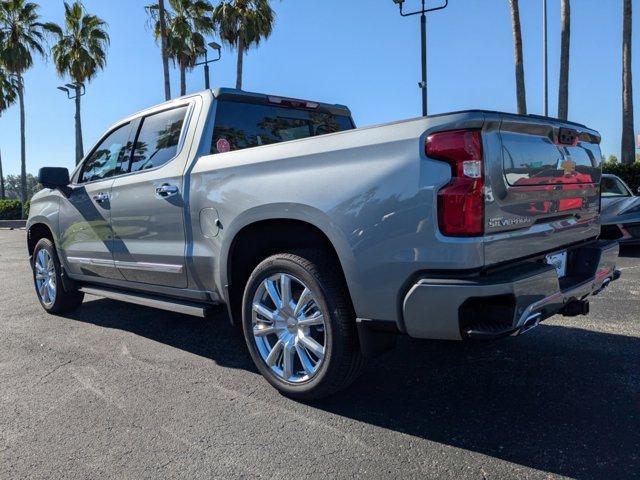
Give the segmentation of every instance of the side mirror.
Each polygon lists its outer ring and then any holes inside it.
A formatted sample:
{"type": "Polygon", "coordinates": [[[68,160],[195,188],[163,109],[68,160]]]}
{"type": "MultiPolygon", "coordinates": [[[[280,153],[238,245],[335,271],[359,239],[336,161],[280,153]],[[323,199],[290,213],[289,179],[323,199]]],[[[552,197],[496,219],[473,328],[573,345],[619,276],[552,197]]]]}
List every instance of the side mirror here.
{"type": "Polygon", "coordinates": [[[638,186],[636,194],[637,193],[639,196],[640,194],[640,186],[639,188],[638,186]]]}
{"type": "Polygon", "coordinates": [[[39,170],[38,177],[38,182],[44,186],[42,187],[54,189],[66,187],[70,184],[69,172],[67,168],[59,167],[44,167],[39,170]]]}

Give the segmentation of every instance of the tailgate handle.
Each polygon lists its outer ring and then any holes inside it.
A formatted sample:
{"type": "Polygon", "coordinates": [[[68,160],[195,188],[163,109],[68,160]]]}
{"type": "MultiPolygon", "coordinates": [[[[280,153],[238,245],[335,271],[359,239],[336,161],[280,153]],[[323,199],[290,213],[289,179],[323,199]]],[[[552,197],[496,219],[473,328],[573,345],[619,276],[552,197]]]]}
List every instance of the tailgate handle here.
{"type": "Polygon", "coordinates": [[[579,135],[577,131],[572,129],[563,127],[559,129],[558,142],[560,144],[567,145],[571,145],[575,146],[578,142],[579,135]]]}

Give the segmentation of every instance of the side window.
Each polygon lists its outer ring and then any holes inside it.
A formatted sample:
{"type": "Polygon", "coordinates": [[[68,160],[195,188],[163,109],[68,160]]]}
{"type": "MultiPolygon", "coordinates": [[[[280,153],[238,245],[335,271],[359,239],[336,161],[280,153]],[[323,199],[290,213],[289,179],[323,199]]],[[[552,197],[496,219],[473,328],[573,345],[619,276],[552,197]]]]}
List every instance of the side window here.
{"type": "Polygon", "coordinates": [[[176,156],[182,128],[188,107],[186,106],[147,116],[142,120],[136,140],[130,171],[134,172],[154,168],[163,165],[176,156]]]}
{"type": "Polygon", "coordinates": [[[104,139],[94,150],[82,167],[82,171],[79,177],[79,183],[83,183],[110,177],[114,175],[118,165],[131,151],[131,145],[128,141],[129,135],[130,125],[126,124],[115,130],[104,139]]]}

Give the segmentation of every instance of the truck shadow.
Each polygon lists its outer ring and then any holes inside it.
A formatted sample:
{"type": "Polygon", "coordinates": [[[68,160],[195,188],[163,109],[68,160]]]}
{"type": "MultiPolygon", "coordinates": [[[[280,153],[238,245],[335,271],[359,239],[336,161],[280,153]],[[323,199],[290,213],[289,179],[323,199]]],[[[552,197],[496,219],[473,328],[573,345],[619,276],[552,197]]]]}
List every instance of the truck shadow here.
{"type": "Polygon", "coordinates": [[[543,325],[527,336],[489,344],[473,344],[430,342],[401,338],[398,350],[378,360],[344,396],[323,402],[318,407],[334,413],[433,441],[461,448],[529,467],[575,478],[629,478],[640,473],[640,339],[560,326],[543,325]]]}
{"type": "Polygon", "coordinates": [[[620,246],[620,252],[619,256],[621,257],[632,258],[640,258],[640,246],[633,245],[628,245],[624,246],[620,246]]]}
{"type": "MultiPolygon", "coordinates": [[[[422,341],[401,337],[397,349],[371,362],[359,380],[346,391],[326,400],[309,404],[313,408],[405,434],[471,451],[528,467],[575,478],[629,478],[640,472],[640,342],[637,338],[554,325],[544,325],[528,335],[493,343],[458,343],[422,341]]],[[[223,366],[256,371],[248,355],[239,330],[230,326],[224,313],[220,313],[214,322],[167,313],[107,300],[95,300],[84,304],[71,318],[109,328],[121,329],[210,359],[223,366]]],[[[282,401],[274,392],[274,402],[282,401]]]]}

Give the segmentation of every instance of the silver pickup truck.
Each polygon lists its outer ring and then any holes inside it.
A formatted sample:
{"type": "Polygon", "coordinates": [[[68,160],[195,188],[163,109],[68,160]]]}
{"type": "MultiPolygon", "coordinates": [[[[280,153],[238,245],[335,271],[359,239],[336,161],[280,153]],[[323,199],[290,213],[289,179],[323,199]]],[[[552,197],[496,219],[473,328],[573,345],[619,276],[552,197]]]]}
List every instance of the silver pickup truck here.
{"type": "Polygon", "coordinates": [[[367,358],[391,348],[398,333],[418,338],[456,340],[489,339],[525,333],[553,314],[576,315],[588,313],[588,299],[620,276],[615,267],[618,244],[599,240],[601,158],[599,133],[580,125],[547,118],[482,111],[460,112],[356,129],[347,107],[220,88],[184,97],[132,115],[112,126],[71,175],[64,168],[41,168],[38,179],[45,188],[33,198],[28,223],[28,247],[38,299],[47,312],[58,314],[80,307],[85,293],[205,317],[224,304],[233,323],[242,326],[248,349],[258,369],[276,389],[297,399],[316,399],[342,389],[355,379],[367,358]]]}

